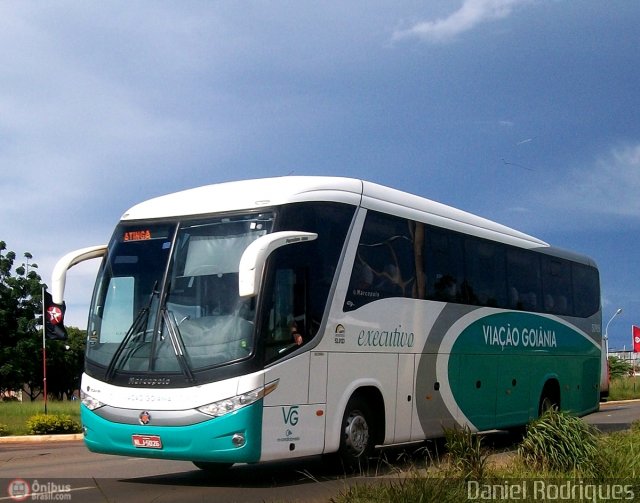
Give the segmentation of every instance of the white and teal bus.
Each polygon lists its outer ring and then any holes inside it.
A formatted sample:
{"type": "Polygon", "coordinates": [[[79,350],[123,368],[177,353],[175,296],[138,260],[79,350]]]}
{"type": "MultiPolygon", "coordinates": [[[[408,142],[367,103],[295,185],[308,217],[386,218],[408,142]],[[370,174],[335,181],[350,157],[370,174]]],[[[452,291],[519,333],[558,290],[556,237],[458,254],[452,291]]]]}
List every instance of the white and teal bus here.
{"type": "Polygon", "coordinates": [[[514,428],[525,424],[550,405],[582,415],[598,409],[601,386],[601,311],[598,270],[591,259],[559,249],[526,234],[436,202],[365,181],[330,177],[281,177],[209,185],[160,197],[135,205],[122,216],[108,245],[84,249],[64,256],[56,266],[52,288],[55,302],[62,302],[66,269],[84,259],[102,257],[89,314],[81,412],[86,446],[96,452],[140,457],[188,460],[205,469],[337,452],[347,465],[366,459],[374,448],[443,436],[443,428],[467,426],[474,431],[514,428]]]}

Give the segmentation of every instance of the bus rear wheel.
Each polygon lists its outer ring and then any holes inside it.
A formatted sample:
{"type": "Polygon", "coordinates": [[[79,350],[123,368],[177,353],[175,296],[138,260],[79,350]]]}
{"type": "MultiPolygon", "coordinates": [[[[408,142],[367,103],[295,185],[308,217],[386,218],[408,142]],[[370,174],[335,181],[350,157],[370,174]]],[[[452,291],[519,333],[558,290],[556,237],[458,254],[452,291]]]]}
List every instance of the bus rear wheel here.
{"type": "Polygon", "coordinates": [[[545,385],[541,394],[539,405],[539,416],[542,416],[546,412],[553,409],[558,410],[560,407],[560,393],[559,386],[556,381],[548,381],[545,385]]]}
{"type": "Polygon", "coordinates": [[[373,452],[375,445],[374,441],[375,435],[374,425],[372,415],[369,407],[362,398],[356,396],[350,399],[345,410],[341,426],[341,438],[338,454],[345,468],[351,470],[359,468],[364,469],[368,466],[369,459],[373,452]]]}

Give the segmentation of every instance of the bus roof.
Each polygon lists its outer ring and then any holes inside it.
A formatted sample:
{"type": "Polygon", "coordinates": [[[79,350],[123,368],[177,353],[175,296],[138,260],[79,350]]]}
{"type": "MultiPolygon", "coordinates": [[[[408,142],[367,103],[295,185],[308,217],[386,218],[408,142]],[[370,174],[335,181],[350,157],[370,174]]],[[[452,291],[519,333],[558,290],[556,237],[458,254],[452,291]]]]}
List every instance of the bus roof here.
{"type": "Polygon", "coordinates": [[[351,178],[312,176],[288,176],[229,182],[204,186],[157,197],[133,206],[122,217],[123,221],[189,216],[265,208],[288,203],[308,201],[327,201],[340,202],[384,212],[438,226],[526,248],[549,247],[546,242],[492,221],[431,200],[374,183],[351,178]]]}

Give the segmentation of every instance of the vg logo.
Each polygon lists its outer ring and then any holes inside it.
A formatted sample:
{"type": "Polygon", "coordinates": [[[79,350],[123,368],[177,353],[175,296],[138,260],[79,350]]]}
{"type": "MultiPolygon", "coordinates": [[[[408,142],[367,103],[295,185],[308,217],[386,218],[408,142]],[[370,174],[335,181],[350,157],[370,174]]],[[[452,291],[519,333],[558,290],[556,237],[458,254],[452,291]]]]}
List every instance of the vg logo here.
{"type": "Polygon", "coordinates": [[[299,406],[295,405],[287,408],[282,407],[282,411],[284,423],[293,426],[297,425],[299,420],[299,406]]]}

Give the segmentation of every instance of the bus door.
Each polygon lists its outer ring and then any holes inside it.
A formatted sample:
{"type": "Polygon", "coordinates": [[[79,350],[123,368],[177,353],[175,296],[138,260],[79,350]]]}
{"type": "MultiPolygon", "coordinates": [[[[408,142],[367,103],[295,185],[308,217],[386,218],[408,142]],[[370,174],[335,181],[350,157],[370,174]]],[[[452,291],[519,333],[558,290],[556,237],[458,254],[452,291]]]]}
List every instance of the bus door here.
{"type": "Polygon", "coordinates": [[[265,376],[266,382],[278,382],[275,391],[266,397],[263,422],[262,459],[279,459],[321,453],[324,446],[324,413],[326,398],[326,353],[307,351],[308,344],[314,335],[314,327],[309,315],[309,294],[308,267],[276,267],[273,271],[271,288],[267,290],[263,310],[261,337],[263,341],[266,367],[265,376]]]}

